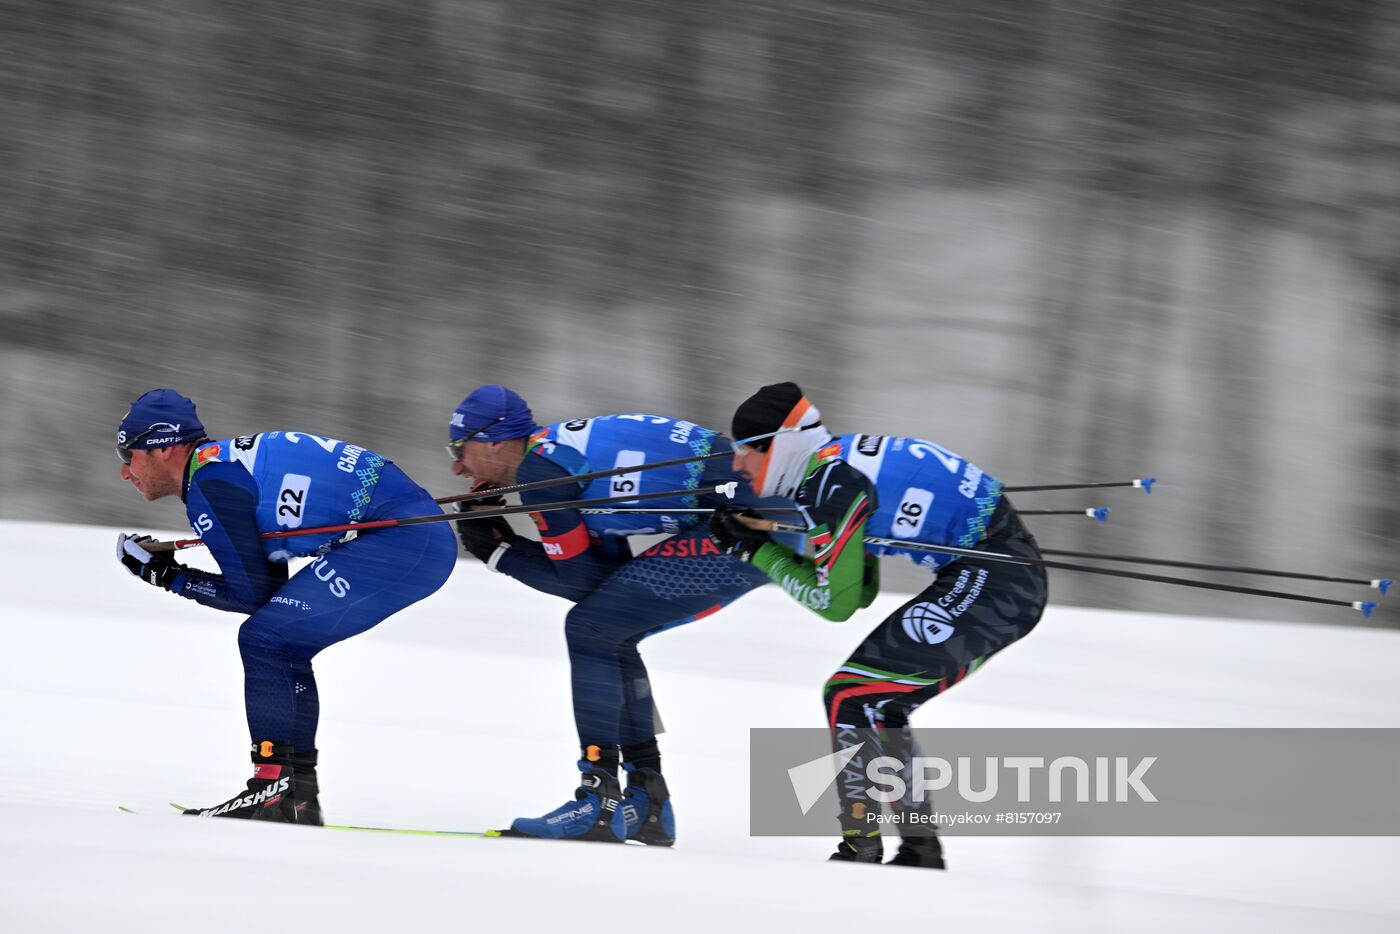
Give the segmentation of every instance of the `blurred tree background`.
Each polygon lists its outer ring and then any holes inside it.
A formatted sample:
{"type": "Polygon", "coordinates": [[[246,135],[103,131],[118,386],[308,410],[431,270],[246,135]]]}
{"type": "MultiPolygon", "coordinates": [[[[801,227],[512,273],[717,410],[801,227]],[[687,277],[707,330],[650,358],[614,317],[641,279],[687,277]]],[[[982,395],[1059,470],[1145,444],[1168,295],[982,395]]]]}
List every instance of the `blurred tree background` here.
{"type": "MultiPolygon", "coordinates": [[[[682,2],[547,0],[0,0],[0,517],[179,528],[179,504],[149,509],[118,478],[111,440],[130,399],[158,384],[192,394],[216,436],[294,426],[379,448],[438,494],[458,490],[441,450],[450,411],[475,384],[504,381],[525,394],[542,421],[620,411],[655,411],[726,427],[731,409],[759,384],[793,378],[809,391],[834,430],[920,435],[945,444],[1012,484],[1161,476],[1156,493],[1039,494],[1037,506],[1111,504],[1109,525],[1059,517],[1034,520],[1043,545],[1380,576],[1400,566],[1400,4],[1383,0],[1029,0],[682,2]]],[[[1361,623],[1347,611],[1056,572],[1051,599],[1098,606],[1361,623]]]]}

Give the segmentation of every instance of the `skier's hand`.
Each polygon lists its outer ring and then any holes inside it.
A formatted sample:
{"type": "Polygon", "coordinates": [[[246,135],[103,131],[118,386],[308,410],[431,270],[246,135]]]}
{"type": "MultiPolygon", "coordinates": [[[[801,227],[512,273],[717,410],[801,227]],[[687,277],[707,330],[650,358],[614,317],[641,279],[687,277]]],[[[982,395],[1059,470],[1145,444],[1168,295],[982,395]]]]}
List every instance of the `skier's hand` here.
{"type": "Polygon", "coordinates": [[[118,537],[116,552],[118,559],[130,573],[153,585],[169,591],[176,577],[184,567],[175,561],[171,553],[162,552],[154,553],[147,551],[142,545],[156,541],[152,536],[121,533],[118,537]]]}
{"type": "Polygon", "coordinates": [[[751,509],[738,510],[731,507],[719,506],[712,513],[709,526],[709,536],[720,550],[733,555],[747,562],[760,547],[771,540],[767,532],[753,527],[746,520],[761,520],[761,516],[751,509]]]}
{"type": "MultiPolygon", "coordinates": [[[[467,552],[483,562],[488,562],[497,549],[503,545],[508,547],[516,541],[517,535],[503,516],[495,516],[487,518],[460,520],[456,521],[458,538],[467,552]]],[[[470,513],[474,505],[478,505],[480,501],[473,503],[457,502],[457,508],[460,513],[470,513]]]]}

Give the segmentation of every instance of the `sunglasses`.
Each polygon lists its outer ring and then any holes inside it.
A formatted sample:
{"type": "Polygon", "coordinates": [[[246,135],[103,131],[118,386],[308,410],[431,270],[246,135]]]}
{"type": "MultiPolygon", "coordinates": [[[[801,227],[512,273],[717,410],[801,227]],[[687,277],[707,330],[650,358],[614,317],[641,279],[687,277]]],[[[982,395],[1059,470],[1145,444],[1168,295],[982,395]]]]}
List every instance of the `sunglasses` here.
{"type": "Polygon", "coordinates": [[[502,415],[481,426],[459,439],[453,441],[446,445],[446,451],[454,462],[460,460],[466,444],[478,435],[504,420],[506,416],[502,415]]]}
{"type": "Polygon", "coordinates": [[[125,445],[117,445],[115,449],[118,457],[124,465],[131,466],[133,453],[132,447],[152,433],[156,429],[152,428],[134,437],[125,445]]]}
{"type": "Polygon", "coordinates": [[[809,424],[794,428],[783,428],[768,435],[751,439],[744,442],[736,442],[735,451],[740,454],[746,449],[765,454],[770,450],[773,443],[777,436],[794,430],[799,431],[804,431],[820,427],[823,423],[820,419],[809,424]]]}

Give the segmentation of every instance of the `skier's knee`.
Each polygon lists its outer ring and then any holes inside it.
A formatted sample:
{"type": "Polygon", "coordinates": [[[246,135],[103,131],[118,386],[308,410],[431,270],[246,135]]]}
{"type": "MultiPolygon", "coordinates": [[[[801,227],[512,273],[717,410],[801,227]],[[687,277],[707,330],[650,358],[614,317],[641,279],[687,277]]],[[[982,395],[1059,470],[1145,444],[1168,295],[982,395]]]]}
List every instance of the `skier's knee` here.
{"type": "Polygon", "coordinates": [[[567,613],[565,620],[565,638],[571,649],[577,649],[585,646],[595,648],[605,645],[618,645],[627,636],[608,625],[607,617],[587,607],[576,606],[567,613]]]}
{"type": "Polygon", "coordinates": [[[256,655],[265,657],[286,655],[290,649],[288,643],[278,634],[274,628],[263,623],[255,617],[251,617],[241,625],[238,634],[238,647],[243,656],[256,655]]]}

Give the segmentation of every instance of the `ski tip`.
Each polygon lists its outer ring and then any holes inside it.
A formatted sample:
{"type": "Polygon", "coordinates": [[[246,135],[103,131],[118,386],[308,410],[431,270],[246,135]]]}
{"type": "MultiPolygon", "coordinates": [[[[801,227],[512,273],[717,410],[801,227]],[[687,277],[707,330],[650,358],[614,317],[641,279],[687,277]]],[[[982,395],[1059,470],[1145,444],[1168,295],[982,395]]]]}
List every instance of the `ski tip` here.
{"type": "Polygon", "coordinates": [[[117,805],[118,809],[123,812],[131,814],[137,814],[138,812],[134,809],[121,805],[117,805]]]}
{"type": "Polygon", "coordinates": [[[1157,482],[1157,478],[1154,477],[1138,478],[1133,481],[1133,487],[1143,489],[1145,493],[1151,495],[1153,485],[1157,482]]]}
{"type": "Polygon", "coordinates": [[[1388,591],[1393,583],[1392,579],[1379,579],[1371,582],[1371,586],[1379,590],[1380,594],[1383,596],[1387,595],[1388,591]]]}
{"type": "Polygon", "coordinates": [[[1364,617],[1369,619],[1377,606],[1377,603],[1372,601],[1357,601],[1352,604],[1353,607],[1362,613],[1364,617]]]}
{"type": "Polygon", "coordinates": [[[1095,519],[1101,524],[1106,522],[1111,511],[1109,507],[1096,507],[1086,510],[1087,515],[1095,519]]]}

